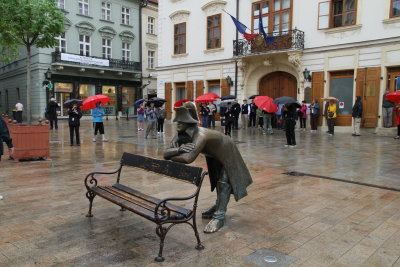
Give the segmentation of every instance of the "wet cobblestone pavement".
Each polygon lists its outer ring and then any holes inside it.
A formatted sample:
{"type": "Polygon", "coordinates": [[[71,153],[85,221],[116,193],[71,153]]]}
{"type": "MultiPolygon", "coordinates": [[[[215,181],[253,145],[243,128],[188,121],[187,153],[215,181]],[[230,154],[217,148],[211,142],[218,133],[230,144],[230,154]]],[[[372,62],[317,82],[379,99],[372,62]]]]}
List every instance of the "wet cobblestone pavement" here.
{"type": "MultiPolygon", "coordinates": [[[[123,151],[159,158],[174,134],[172,125],[166,125],[166,134],[155,139],[145,140],[142,132],[138,133],[133,121],[105,122],[109,143],[92,142],[90,122],[82,122],[81,133],[83,142],[81,147],[69,147],[67,122],[61,122],[59,131],[51,133],[51,160],[15,163],[4,159],[0,164],[0,193],[5,197],[0,202],[0,266],[80,266],[85,265],[108,266],[258,266],[247,257],[262,249],[288,255],[291,266],[400,266],[400,192],[306,176],[287,176],[284,172],[294,171],[400,189],[399,142],[390,137],[379,137],[367,132],[360,137],[353,137],[347,133],[337,133],[333,138],[321,133],[297,132],[298,145],[295,149],[284,148],[285,140],[284,133],[280,131],[271,136],[262,135],[258,129],[235,130],[232,135],[252,174],[254,182],[249,188],[249,195],[237,203],[232,198],[228,209],[226,226],[214,234],[199,234],[205,248],[202,252],[194,249],[196,244],[192,229],[188,226],[177,226],[168,233],[164,254],[166,260],[163,264],[153,262],[159,248],[154,224],[130,212],[120,212],[117,206],[100,198],[94,198],[93,218],[85,218],[88,206],[83,180],[86,174],[94,170],[115,170],[123,151]]],[[[175,181],[129,170],[121,177],[125,184],[158,197],[186,195],[192,188],[175,181]]],[[[199,206],[200,210],[208,208],[215,200],[215,193],[210,192],[209,183],[207,179],[200,194],[199,206]]],[[[202,220],[198,214],[198,227],[202,230],[209,220],[202,220]]],[[[200,157],[192,165],[205,167],[204,157],[200,157]]],[[[103,183],[112,183],[113,179],[105,178],[103,183]]],[[[284,266],[286,262],[278,262],[273,266],[284,266]]]]}

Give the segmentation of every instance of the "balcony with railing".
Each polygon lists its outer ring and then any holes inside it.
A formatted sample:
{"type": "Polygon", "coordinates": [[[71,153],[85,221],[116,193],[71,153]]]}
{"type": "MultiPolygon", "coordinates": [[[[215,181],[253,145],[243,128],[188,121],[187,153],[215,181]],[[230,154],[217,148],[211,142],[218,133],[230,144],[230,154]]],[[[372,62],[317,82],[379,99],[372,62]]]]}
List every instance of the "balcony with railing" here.
{"type": "Polygon", "coordinates": [[[245,39],[233,40],[233,57],[242,57],[260,54],[267,54],[280,52],[299,51],[304,50],[304,32],[296,29],[292,30],[277,33],[268,33],[267,43],[261,35],[253,40],[249,41],[245,39]]]}
{"type": "Polygon", "coordinates": [[[112,69],[118,71],[141,72],[141,66],[140,62],[131,61],[111,58],[105,58],[90,56],[84,56],[77,54],[66,53],[62,53],[58,51],[52,52],[52,62],[54,63],[70,65],[75,65],[81,67],[92,67],[108,69],[112,69]]]}

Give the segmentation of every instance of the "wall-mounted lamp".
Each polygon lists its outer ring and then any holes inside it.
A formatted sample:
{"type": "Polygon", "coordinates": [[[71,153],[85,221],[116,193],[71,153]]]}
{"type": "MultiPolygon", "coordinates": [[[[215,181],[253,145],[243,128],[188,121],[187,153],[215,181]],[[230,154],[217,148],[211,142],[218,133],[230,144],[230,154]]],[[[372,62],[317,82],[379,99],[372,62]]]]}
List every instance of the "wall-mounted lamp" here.
{"type": "Polygon", "coordinates": [[[312,79],[310,72],[306,67],[304,71],[303,70],[303,75],[305,80],[310,82],[312,79]]]}
{"type": "Polygon", "coordinates": [[[229,75],[226,77],[226,79],[227,83],[231,86],[233,86],[234,83],[229,75]]]}

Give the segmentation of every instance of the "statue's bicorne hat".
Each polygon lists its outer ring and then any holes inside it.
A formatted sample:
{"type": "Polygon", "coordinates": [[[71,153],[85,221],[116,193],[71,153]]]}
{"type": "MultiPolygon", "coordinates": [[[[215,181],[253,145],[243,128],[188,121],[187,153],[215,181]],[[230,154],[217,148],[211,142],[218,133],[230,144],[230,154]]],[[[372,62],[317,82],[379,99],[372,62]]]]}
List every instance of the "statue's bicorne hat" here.
{"type": "Polygon", "coordinates": [[[189,111],[189,112],[193,119],[197,120],[198,122],[199,120],[199,119],[196,106],[193,102],[186,102],[182,105],[190,110],[189,111]]]}
{"type": "Polygon", "coordinates": [[[174,122],[180,122],[193,124],[197,124],[199,122],[193,118],[190,113],[190,111],[188,108],[184,107],[179,107],[175,109],[176,113],[176,115],[173,121],[174,122]]]}

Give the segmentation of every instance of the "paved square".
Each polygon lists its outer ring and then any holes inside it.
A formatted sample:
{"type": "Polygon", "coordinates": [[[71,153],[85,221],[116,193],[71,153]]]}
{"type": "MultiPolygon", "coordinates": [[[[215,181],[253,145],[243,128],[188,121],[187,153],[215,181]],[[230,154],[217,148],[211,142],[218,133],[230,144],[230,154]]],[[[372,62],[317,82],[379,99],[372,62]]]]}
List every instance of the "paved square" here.
{"type": "MultiPolygon", "coordinates": [[[[288,255],[297,259],[292,266],[400,266],[400,192],[303,176],[297,177],[281,174],[288,171],[298,171],[400,188],[398,161],[400,143],[389,137],[379,137],[367,132],[357,139],[338,132],[333,139],[323,134],[298,133],[298,147],[294,149],[284,149],[284,134],[279,132],[272,136],[264,136],[256,129],[234,131],[233,136],[253,176],[254,184],[249,187],[249,196],[236,203],[232,198],[228,209],[226,226],[215,234],[199,234],[206,248],[202,251],[194,250],[196,243],[190,226],[177,226],[168,234],[164,251],[166,262],[159,264],[154,262],[158,247],[158,241],[153,224],[129,212],[120,212],[118,207],[100,198],[94,198],[93,218],[86,218],[88,202],[85,196],[84,178],[87,173],[94,170],[115,170],[123,151],[161,158],[164,148],[169,145],[174,130],[172,125],[167,125],[167,133],[156,140],[145,140],[142,132],[137,133],[135,123],[131,121],[106,121],[105,126],[110,143],[91,142],[91,122],[83,122],[81,129],[83,143],[81,147],[70,147],[67,124],[62,122],[59,130],[51,135],[51,160],[17,163],[4,160],[0,163],[0,193],[5,197],[0,202],[0,266],[51,266],[92,265],[103,266],[113,264],[119,266],[257,266],[245,260],[247,256],[261,249],[267,249],[288,255]]],[[[158,197],[186,194],[191,189],[174,181],[140,173],[132,169],[124,173],[122,179],[128,185],[158,197]]],[[[206,209],[215,202],[215,192],[210,192],[208,178],[200,192],[199,209],[206,209]]],[[[192,164],[205,167],[205,160],[202,156],[192,164]]],[[[208,221],[202,220],[198,213],[198,226],[202,230],[208,221]]],[[[113,179],[104,178],[103,183],[112,183],[113,179]]]]}

